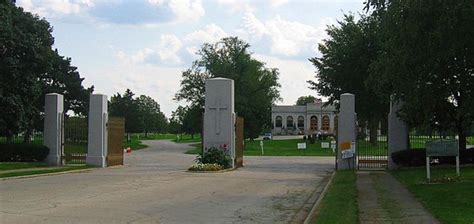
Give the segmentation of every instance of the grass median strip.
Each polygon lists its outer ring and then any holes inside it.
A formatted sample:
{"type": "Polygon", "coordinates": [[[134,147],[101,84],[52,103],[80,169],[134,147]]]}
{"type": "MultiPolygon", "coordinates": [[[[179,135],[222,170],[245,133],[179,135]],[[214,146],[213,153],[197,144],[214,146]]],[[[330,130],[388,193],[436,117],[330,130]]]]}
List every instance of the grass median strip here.
{"type": "Polygon", "coordinates": [[[358,210],[357,199],[356,176],[354,171],[337,171],[325,196],[322,200],[317,213],[316,223],[344,223],[349,224],[354,223],[358,223],[358,210]]]}
{"type": "Polygon", "coordinates": [[[423,167],[419,168],[403,169],[391,171],[392,175],[399,181],[439,220],[443,223],[474,223],[474,194],[472,193],[474,184],[474,167],[461,167],[461,178],[455,177],[455,167],[438,167],[432,168],[431,172],[435,183],[429,184],[426,183],[426,169],[423,167]]]}
{"type": "Polygon", "coordinates": [[[4,172],[0,173],[0,178],[14,177],[23,176],[28,176],[41,174],[54,173],[68,171],[86,169],[91,168],[91,166],[64,166],[62,167],[43,167],[34,169],[34,168],[12,170],[9,171],[11,172],[4,172]]]}
{"type": "MultiPolygon", "coordinates": [[[[297,144],[305,142],[304,140],[294,139],[288,140],[269,140],[263,141],[264,147],[264,156],[333,156],[335,155],[330,148],[321,148],[321,141],[314,142],[316,144],[311,144],[307,143],[307,149],[301,151],[297,149],[297,144]]],[[[260,141],[246,141],[245,143],[244,156],[262,156],[260,141]]],[[[187,151],[186,154],[196,154],[201,152],[201,144],[199,143],[193,145],[194,149],[187,151]]]]}

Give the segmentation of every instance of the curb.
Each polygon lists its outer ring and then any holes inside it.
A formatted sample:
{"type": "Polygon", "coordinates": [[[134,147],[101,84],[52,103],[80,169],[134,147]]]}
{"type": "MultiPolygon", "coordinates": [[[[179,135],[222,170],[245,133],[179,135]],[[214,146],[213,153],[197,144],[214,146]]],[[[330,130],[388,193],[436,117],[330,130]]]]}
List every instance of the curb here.
{"type": "Polygon", "coordinates": [[[33,178],[37,177],[48,176],[58,175],[72,173],[77,173],[90,171],[98,168],[86,168],[84,169],[70,170],[66,171],[56,172],[40,174],[30,175],[21,176],[9,177],[0,178],[0,181],[10,180],[19,179],[33,178]]]}
{"type": "Polygon", "coordinates": [[[321,202],[327,192],[328,189],[335,175],[336,171],[334,171],[331,175],[326,185],[323,189],[319,197],[313,206],[311,210],[307,216],[303,223],[305,224],[309,224],[316,214],[316,213],[321,202]]]}
{"type": "Polygon", "coordinates": [[[239,169],[237,168],[227,168],[229,169],[225,169],[216,171],[193,171],[187,170],[184,172],[195,173],[221,173],[233,171],[239,169]]]}

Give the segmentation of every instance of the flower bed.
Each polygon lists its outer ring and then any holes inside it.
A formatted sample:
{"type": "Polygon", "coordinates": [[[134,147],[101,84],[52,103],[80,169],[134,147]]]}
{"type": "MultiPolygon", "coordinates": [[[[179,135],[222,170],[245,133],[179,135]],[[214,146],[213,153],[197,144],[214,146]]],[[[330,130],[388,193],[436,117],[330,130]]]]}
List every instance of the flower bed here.
{"type": "Polygon", "coordinates": [[[190,171],[219,171],[224,169],[224,167],[216,163],[195,163],[190,167],[187,169],[190,171]]]}

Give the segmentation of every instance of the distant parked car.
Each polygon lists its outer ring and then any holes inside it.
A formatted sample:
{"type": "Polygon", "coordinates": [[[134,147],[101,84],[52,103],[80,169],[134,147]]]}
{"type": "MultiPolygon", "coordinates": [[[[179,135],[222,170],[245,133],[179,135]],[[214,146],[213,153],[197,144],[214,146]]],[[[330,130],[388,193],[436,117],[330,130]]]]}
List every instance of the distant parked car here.
{"type": "Polygon", "coordinates": [[[263,140],[272,140],[272,134],[270,133],[265,133],[263,137],[263,140]]]}

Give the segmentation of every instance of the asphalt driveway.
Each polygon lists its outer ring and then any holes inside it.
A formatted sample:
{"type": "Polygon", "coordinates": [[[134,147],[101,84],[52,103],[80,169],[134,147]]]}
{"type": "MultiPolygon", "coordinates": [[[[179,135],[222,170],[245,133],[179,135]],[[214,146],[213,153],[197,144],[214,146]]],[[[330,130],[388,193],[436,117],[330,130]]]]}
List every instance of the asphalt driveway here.
{"type": "Polygon", "coordinates": [[[189,149],[188,145],[174,143],[167,141],[148,141],[149,148],[134,152],[126,155],[124,167],[99,169],[86,172],[0,181],[0,223],[282,223],[301,222],[309,210],[308,205],[318,197],[318,191],[334,168],[334,157],[244,157],[245,167],[234,171],[221,173],[196,173],[184,172],[196,156],[182,153],[189,149]]]}

